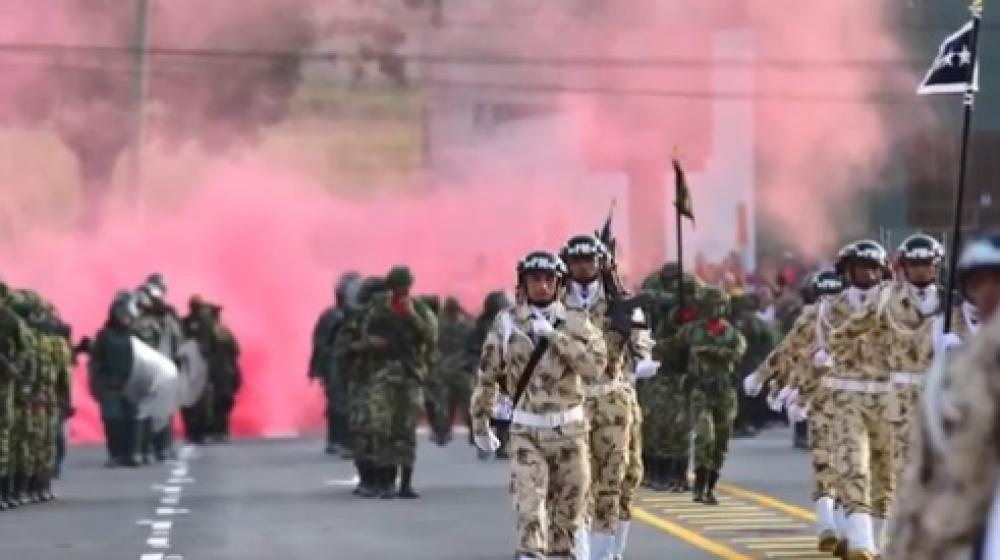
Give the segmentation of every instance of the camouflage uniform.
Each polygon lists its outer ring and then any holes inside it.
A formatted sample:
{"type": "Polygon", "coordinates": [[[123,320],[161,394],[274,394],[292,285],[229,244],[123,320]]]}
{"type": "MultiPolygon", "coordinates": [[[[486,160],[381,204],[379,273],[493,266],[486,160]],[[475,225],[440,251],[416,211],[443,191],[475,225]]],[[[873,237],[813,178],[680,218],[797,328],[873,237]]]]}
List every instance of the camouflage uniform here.
{"type": "MultiPolygon", "coordinates": [[[[437,320],[423,302],[413,297],[406,309],[395,309],[392,293],[376,296],[364,314],[360,330],[362,341],[370,341],[375,337],[383,339],[387,346],[367,349],[366,365],[372,375],[371,402],[378,424],[374,432],[377,439],[375,463],[382,473],[382,497],[394,496],[397,468],[401,471],[403,484],[399,494],[414,497],[410,484],[416,451],[416,427],[423,400],[423,385],[436,343],[437,331],[437,320]]],[[[413,280],[408,271],[398,266],[387,275],[386,286],[391,289],[409,288],[413,280]]]]}
{"type": "Polygon", "coordinates": [[[720,289],[708,287],[702,290],[699,304],[704,310],[704,318],[685,325],[677,335],[679,350],[688,356],[688,371],[691,378],[691,414],[695,429],[695,500],[714,503],[714,488],[723,465],[737,409],[737,396],[735,386],[735,369],[746,350],[746,340],[725,318],[729,299],[720,289]]]}
{"type": "Polygon", "coordinates": [[[378,490],[379,478],[385,476],[376,465],[378,436],[377,429],[389,421],[378,420],[377,414],[385,414],[386,410],[376,410],[371,395],[373,385],[370,364],[365,351],[366,344],[361,331],[363,320],[373,297],[385,290],[384,283],[381,278],[368,278],[363,282],[358,295],[358,309],[346,318],[334,341],[333,357],[336,369],[345,379],[348,389],[348,426],[351,436],[351,446],[360,481],[354,493],[368,498],[374,496],[378,490]]]}
{"type": "MultiPolygon", "coordinates": [[[[570,557],[582,522],[591,478],[585,409],[585,381],[594,380],[607,366],[606,346],[601,331],[591,323],[586,313],[567,309],[557,301],[551,307],[550,321],[556,329],[550,338],[550,347],[541,357],[514,414],[511,429],[511,450],[512,456],[511,489],[514,499],[518,554],[539,557],[570,557]]],[[[532,332],[533,309],[528,305],[522,304],[501,314],[488,335],[482,350],[477,384],[470,405],[474,433],[479,437],[489,433],[489,423],[502,386],[515,387],[535,347],[532,332]]]]}
{"type": "Polygon", "coordinates": [[[997,357],[1000,352],[1000,323],[994,320],[979,329],[978,323],[967,314],[955,310],[953,326],[963,345],[937,354],[926,381],[924,398],[917,412],[914,437],[891,522],[890,537],[883,557],[887,560],[958,560],[993,557],[972,552],[991,521],[990,510],[1000,478],[1000,470],[996,456],[996,428],[1000,412],[1000,379],[997,375],[997,357]]]}
{"type": "MultiPolygon", "coordinates": [[[[607,366],[603,374],[586,385],[586,410],[589,426],[592,482],[588,499],[588,512],[594,532],[614,537],[620,530],[619,523],[631,520],[631,497],[624,504],[628,509],[623,508],[623,496],[630,457],[630,440],[634,425],[641,425],[641,416],[635,417],[636,401],[634,390],[625,375],[625,365],[631,361],[633,351],[645,357],[651,353],[652,341],[648,331],[636,329],[631,332],[631,340],[627,340],[612,328],[610,317],[611,302],[601,282],[597,281],[586,287],[572,281],[563,302],[569,308],[589,314],[590,320],[604,335],[607,354],[607,366]]],[[[641,479],[641,464],[633,464],[632,479],[641,479]],[[640,469],[638,475],[633,469],[640,469]]],[[[634,494],[635,489],[633,485],[630,493],[634,494]]]]}
{"type": "MultiPolygon", "coordinates": [[[[174,360],[183,338],[182,328],[173,311],[160,302],[160,308],[147,307],[142,312],[133,326],[134,334],[141,340],[158,351],[166,358],[174,360]]],[[[169,458],[174,454],[172,438],[172,422],[168,422],[167,426],[155,433],[152,430],[151,420],[146,420],[144,424],[141,451],[144,460],[148,462],[152,453],[158,462],[169,458]]]]}
{"type": "MultiPolygon", "coordinates": [[[[730,322],[743,336],[747,343],[747,350],[737,369],[737,378],[742,379],[756,369],[775,347],[774,335],[767,324],[755,314],[760,303],[756,296],[748,295],[740,295],[732,298],[732,312],[730,322]]],[[[751,397],[739,389],[739,404],[737,418],[734,424],[735,431],[751,432],[762,427],[768,412],[762,399],[751,397]]]]}
{"type": "Polygon", "coordinates": [[[686,292],[684,310],[677,309],[676,292],[672,294],[658,294],[661,298],[660,310],[669,309],[667,315],[660,318],[656,325],[654,333],[655,344],[652,357],[661,363],[659,374],[639,384],[639,396],[644,415],[642,440],[646,457],[644,461],[650,484],[654,490],[687,491],[687,474],[693,427],[690,408],[690,382],[687,356],[678,343],[679,322],[685,323],[695,319],[701,285],[693,276],[686,276],[683,283],[686,292]]]}
{"type": "Polygon", "coordinates": [[[338,375],[334,353],[335,340],[339,330],[354,311],[357,305],[357,292],[360,288],[360,277],[355,273],[344,273],[338,282],[335,291],[336,305],[325,310],[320,316],[313,329],[312,348],[309,365],[309,378],[323,382],[326,404],[327,432],[327,443],[326,450],[328,454],[345,453],[349,459],[352,445],[348,419],[350,406],[348,397],[349,391],[346,375],[338,375]]]}
{"type": "Polygon", "coordinates": [[[465,346],[472,327],[471,322],[456,300],[449,298],[445,303],[438,327],[438,345],[432,374],[434,381],[432,385],[436,393],[434,400],[439,408],[433,430],[439,443],[443,444],[451,439],[453,424],[456,415],[464,415],[468,424],[467,405],[471,396],[475,369],[469,369],[465,356],[465,346]]]}
{"type": "Polygon", "coordinates": [[[128,307],[131,296],[127,293],[120,293],[113,302],[107,322],[98,332],[92,345],[88,367],[90,393],[99,404],[109,458],[108,466],[122,465],[135,467],[138,463],[139,442],[141,438],[141,422],[137,420],[137,406],[126,398],[124,390],[131,373],[132,363],[131,328],[121,319],[129,313],[128,307]]]}
{"type": "Polygon", "coordinates": [[[22,399],[18,393],[21,386],[19,378],[23,375],[24,361],[27,355],[27,328],[23,321],[11,308],[6,286],[0,286],[0,349],[2,353],[0,357],[0,510],[19,505],[14,501],[15,477],[19,474],[16,470],[15,455],[17,443],[14,432],[22,409],[18,405],[22,399]]]}

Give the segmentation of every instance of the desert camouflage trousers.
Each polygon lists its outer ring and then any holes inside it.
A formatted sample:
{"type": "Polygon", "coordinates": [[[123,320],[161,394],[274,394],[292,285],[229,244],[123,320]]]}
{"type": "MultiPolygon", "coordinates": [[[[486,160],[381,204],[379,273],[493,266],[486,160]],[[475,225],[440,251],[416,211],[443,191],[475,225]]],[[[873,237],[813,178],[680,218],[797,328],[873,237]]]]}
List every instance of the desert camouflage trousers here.
{"type": "Polygon", "coordinates": [[[632,429],[632,400],[622,383],[611,388],[606,394],[587,398],[585,407],[588,419],[591,468],[591,481],[587,504],[587,512],[592,521],[591,526],[593,531],[613,535],[621,518],[620,514],[622,494],[630,453],[629,449],[632,429]]]}
{"type": "Polygon", "coordinates": [[[523,555],[533,555],[539,558],[550,557],[571,557],[575,538],[583,521],[591,476],[590,454],[586,427],[581,423],[553,429],[529,429],[510,432],[510,447],[512,460],[510,487],[516,520],[517,552],[523,555]]]}
{"type": "Polygon", "coordinates": [[[894,480],[892,468],[893,431],[888,419],[889,406],[892,396],[888,393],[867,393],[836,389],[831,391],[836,418],[836,451],[834,457],[838,482],[837,495],[847,514],[862,513],[885,519],[890,506],[894,490],[894,480]]]}
{"type": "Polygon", "coordinates": [[[634,388],[630,386],[626,388],[630,410],[630,424],[627,461],[622,485],[619,516],[623,520],[630,520],[632,516],[632,510],[636,496],[644,475],[644,467],[642,459],[643,443],[642,439],[643,421],[643,414],[634,388]]]}
{"type": "Polygon", "coordinates": [[[909,452],[912,425],[915,421],[916,413],[922,394],[922,384],[898,384],[894,383],[892,399],[889,412],[889,420],[893,426],[894,443],[892,451],[892,466],[895,479],[899,480],[903,473],[909,452]]]}
{"type": "Polygon", "coordinates": [[[833,461],[836,451],[837,444],[835,427],[836,412],[831,395],[826,389],[820,387],[810,404],[810,410],[808,418],[808,433],[814,479],[814,489],[811,497],[814,502],[822,497],[836,497],[837,475],[833,461]]]}

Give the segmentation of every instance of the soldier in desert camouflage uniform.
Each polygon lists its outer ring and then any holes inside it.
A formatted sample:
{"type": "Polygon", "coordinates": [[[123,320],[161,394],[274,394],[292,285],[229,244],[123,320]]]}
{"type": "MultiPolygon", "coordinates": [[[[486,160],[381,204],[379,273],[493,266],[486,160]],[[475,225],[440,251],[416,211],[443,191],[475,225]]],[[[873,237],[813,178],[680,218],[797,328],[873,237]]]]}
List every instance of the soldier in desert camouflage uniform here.
{"type": "MultiPolygon", "coordinates": [[[[563,302],[569,308],[586,312],[592,321],[604,334],[609,359],[604,373],[586,386],[586,410],[590,425],[591,473],[593,477],[588,503],[588,517],[591,522],[589,540],[590,557],[599,560],[608,560],[614,555],[623,553],[631,520],[631,509],[622,510],[622,498],[629,461],[630,440],[633,426],[641,423],[641,416],[635,416],[636,396],[623,370],[628,360],[637,359],[641,377],[652,377],[660,365],[648,358],[653,342],[647,329],[632,328],[631,323],[623,325],[612,321],[612,301],[600,276],[600,270],[606,257],[602,244],[594,235],[580,235],[569,239],[560,254],[569,269],[570,276],[563,302]]],[[[641,321],[645,318],[640,316],[631,318],[641,321]]],[[[633,474],[633,480],[642,476],[633,474]]]]}
{"type": "Polygon", "coordinates": [[[908,461],[894,508],[889,541],[883,557],[887,560],[976,560],[994,558],[1000,553],[1000,508],[997,490],[1000,479],[1000,463],[997,459],[996,427],[1000,421],[1000,326],[996,313],[1000,305],[1000,232],[992,231],[971,241],[963,251],[957,267],[958,280],[965,302],[952,310],[952,332],[943,333],[943,320],[935,319],[934,357],[913,427],[914,435],[908,461]]]}
{"type": "Polygon", "coordinates": [[[558,299],[558,291],[565,274],[565,267],[556,255],[540,251],[529,254],[518,266],[518,276],[527,300],[500,315],[483,347],[477,383],[470,406],[476,445],[491,453],[500,445],[488,426],[502,384],[512,388],[523,382],[525,389],[520,402],[515,397],[511,428],[511,483],[516,521],[518,560],[537,558],[568,560],[573,557],[574,542],[585,512],[585,502],[591,477],[585,402],[585,383],[596,378],[607,370],[607,355],[604,337],[586,313],[566,308],[558,299]],[[543,349],[532,371],[526,371],[529,360],[537,348],[543,349]]]}

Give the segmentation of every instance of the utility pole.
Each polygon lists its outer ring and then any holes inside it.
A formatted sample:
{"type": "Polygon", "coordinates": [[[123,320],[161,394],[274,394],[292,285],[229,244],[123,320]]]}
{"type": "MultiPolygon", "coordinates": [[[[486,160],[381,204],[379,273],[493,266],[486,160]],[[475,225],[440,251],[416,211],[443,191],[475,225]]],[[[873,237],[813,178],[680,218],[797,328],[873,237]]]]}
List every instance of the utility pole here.
{"type": "Polygon", "coordinates": [[[144,131],[145,102],[148,88],[149,9],[151,0],[136,0],[135,9],[135,21],[133,39],[133,49],[134,63],[130,142],[127,166],[127,186],[140,218],[144,220],[143,181],[141,155],[144,131]]]}

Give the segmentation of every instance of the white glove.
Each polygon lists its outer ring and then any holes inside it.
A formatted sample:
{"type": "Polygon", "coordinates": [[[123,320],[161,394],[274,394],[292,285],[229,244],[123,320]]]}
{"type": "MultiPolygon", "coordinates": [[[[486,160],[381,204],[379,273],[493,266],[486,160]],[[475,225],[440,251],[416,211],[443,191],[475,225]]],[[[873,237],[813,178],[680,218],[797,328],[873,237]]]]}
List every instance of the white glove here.
{"type": "Polygon", "coordinates": [[[794,390],[786,386],[781,389],[777,396],[768,398],[768,404],[771,409],[776,412],[780,412],[785,408],[789,395],[791,395],[794,390]]]}
{"type": "Polygon", "coordinates": [[[473,439],[477,448],[488,453],[495,453],[500,447],[500,441],[492,431],[488,429],[487,433],[479,435],[475,435],[473,439]]]}
{"type": "Polygon", "coordinates": [[[789,422],[793,424],[804,421],[808,418],[808,407],[801,407],[795,402],[791,402],[787,408],[787,414],[789,422]]]}
{"type": "Polygon", "coordinates": [[[832,359],[829,353],[823,348],[821,348],[815,352],[813,356],[813,360],[814,366],[819,367],[828,367],[832,366],[832,359]]]}
{"type": "Polygon", "coordinates": [[[943,334],[942,345],[944,350],[948,350],[953,348],[962,347],[962,342],[960,338],[957,334],[953,332],[943,334]]]}
{"type": "Polygon", "coordinates": [[[500,393],[494,406],[492,417],[497,420],[509,421],[512,419],[513,403],[513,398],[506,394],[500,393]]]}
{"type": "Polygon", "coordinates": [[[533,334],[537,335],[538,337],[547,338],[551,336],[554,332],[554,327],[547,319],[539,317],[532,320],[531,326],[533,334]]]}
{"type": "Polygon", "coordinates": [[[756,370],[745,377],[743,381],[743,386],[745,394],[749,397],[757,397],[763,389],[763,384],[758,379],[756,370]]]}
{"type": "Polygon", "coordinates": [[[636,379],[647,379],[656,375],[661,364],[662,363],[648,358],[644,358],[636,364],[635,373],[636,379]]]}

